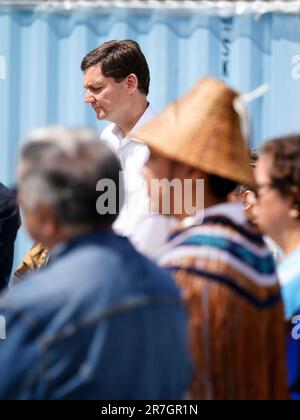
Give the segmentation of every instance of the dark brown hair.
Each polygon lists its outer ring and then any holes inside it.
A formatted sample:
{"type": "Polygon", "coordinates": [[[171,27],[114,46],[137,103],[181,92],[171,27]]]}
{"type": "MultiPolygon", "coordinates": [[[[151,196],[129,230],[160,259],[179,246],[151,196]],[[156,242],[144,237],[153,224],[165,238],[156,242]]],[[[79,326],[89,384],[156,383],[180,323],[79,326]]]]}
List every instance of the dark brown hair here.
{"type": "Polygon", "coordinates": [[[237,186],[237,182],[227,179],[214,175],[209,174],[208,177],[208,184],[212,193],[214,197],[220,200],[226,200],[228,195],[229,194],[235,190],[237,186]]]}
{"type": "Polygon", "coordinates": [[[149,68],[145,57],[140,48],[139,44],[132,40],[128,40],[118,41],[114,40],[112,41],[106,42],[90,52],[84,57],[81,63],[81,69],[83,72],[93,65],[99,64],[102,74],[106,77],[112,77],[117,82],[121,82],[131,73],[135,74],[138,80],[138,87],[141,92],[147,96],[149,92],[150,78],[149,68]]]}
{"type": "MultiPolygon", "coordinates": [[[[278,190],[283,197],[290,195],[292,191],[300,190],[300,138],[299,134],[294,136],[284,137],[269,141],[262,146],[262,154],[269,157],[272,160],[269,168],[269,173],[273,187],[278,190]]],[[[298,200],[300,204],[300,195],[298,200]]]]}

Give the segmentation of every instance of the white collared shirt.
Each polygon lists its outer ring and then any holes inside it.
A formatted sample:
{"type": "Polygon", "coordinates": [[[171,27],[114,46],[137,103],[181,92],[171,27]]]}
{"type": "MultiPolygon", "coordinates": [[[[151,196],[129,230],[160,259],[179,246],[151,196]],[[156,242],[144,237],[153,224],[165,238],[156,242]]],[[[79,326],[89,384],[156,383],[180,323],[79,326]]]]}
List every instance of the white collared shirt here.
{"type": "MultiPolygon", "coordinates": [[[[133,140],[128,136],[124,138],[121,129],[115,124],[111,124],[101,133],[101,139],[116,153],[120,160],[123,170],[127,198],[126,203],[113,227],[118,234],[128,237],[140,252],[152,258],[156,257],[160,249],[166,242],[170,230],[176,223],[174,218],[151,214],[149,208],[149,200],[147,190],[146,182],[141,173],[142,168],[149,157],[149,151],[148,147],[133,140]]],[[[147,109],[135,126],[132,131],[136,130],[149,121],[156,115],[150,104],[147,109]]]]}

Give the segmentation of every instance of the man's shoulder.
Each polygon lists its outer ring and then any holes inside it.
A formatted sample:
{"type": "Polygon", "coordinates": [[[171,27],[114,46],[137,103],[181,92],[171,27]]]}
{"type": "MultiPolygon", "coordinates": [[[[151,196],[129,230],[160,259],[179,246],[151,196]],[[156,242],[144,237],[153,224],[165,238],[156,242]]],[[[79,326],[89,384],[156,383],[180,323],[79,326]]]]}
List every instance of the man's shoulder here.
{"type": "Polygon", "coordinates": [[[50,312],[67,305],[71,300],[79,297],[78,293],[80,289],[81,300],[93,300],[93,296],[104,293],[109,302],[116,294],[126,296],[144,288],[145,293],[151,291],[166,290],[172,283],[168,273],[158,267],[152,262],[136,251],[126,238],[115,236],[112,241],[108,237],[108,244],[101,245],[91,242],[72,251],[51,262],[51,256],[49,265],[42,270],[30,274],[21,282],[12,289],[7,300],[8,304],[16,308],[43,312],[50,312]],[[144,276],[144,287],[139,279],[144,276]]]}

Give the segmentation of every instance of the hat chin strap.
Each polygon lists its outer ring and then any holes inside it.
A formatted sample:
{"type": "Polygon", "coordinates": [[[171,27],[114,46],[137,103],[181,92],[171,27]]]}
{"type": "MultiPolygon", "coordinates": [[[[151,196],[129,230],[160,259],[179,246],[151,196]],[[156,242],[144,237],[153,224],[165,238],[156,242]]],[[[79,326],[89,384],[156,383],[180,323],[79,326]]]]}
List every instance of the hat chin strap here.
{"type": "Polygon", "coordinates": [[[233,106],[238,115],[240,119],[241,130],[244,137],[246,141],[247,146],[250,147],[251,131],[249,114],[246,105],[262,96],[269,90],[269,86],[267,84],[263,84],[256,89],[249,93],[237,96],[233,102],[233,106]]]}

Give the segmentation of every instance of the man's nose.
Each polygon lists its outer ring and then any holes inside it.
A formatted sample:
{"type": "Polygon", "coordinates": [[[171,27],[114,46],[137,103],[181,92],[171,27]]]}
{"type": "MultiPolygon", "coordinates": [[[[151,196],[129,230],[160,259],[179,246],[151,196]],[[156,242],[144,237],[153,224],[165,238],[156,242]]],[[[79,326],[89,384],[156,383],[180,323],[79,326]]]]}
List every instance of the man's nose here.
{"type": "Polygon", "coordinates": [[[89,91],[87,91],[84,98],[84,102],[87,103],[93,103],[95,102],[95,98],[93,96],[89,91]]]}

